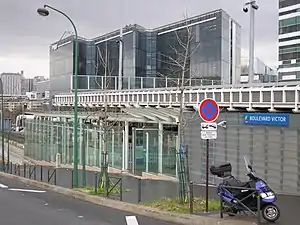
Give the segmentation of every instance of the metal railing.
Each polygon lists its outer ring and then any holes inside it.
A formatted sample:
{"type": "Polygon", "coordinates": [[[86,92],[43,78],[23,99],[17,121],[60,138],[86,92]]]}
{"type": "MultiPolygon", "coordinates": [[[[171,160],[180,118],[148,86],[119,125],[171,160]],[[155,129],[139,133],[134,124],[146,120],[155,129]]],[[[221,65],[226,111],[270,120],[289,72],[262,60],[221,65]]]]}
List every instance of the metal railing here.
{"type": "MultiPolygon", "coordinates": [[[[199,87],[189,87],[184,90],[184,104],[187,106],[193,106],[197,105],[205,98],[213,98],[218,102],[220,107],[227,107],[231,110],[238,108],[247,108],[251,110],[254,108],[266,108],[273,110],[278,108],[283,109],[294,109],[295,112],[299,110],[300,87],[296,82],[289,83],[283,83],[256,85],[251,86],[247,85],[243,86],[239,85],[222,85],[199,87]]],[[[102,106],[106,101],[112,106],[136,105],[145,106],[179,106],[180,102],[180,91],[177,87],[172,89],[151,89],[112,91],[104,94],[103,91],[85,92],[79,93],[78,98],[78,104],[87,107],[102,106]]],[[[58,106],[72,106],[74,103],[74,98],[73,94],[59,94],[54,96],[53,105],[58,106]]]]}
{"type": "MultiPolygon", "coordinates": [[[[246,213],[247,211],[251,213],[253,215],[257,217],[257,225],[260,225],[261,223],[261,199],[259,191],[253,188],[242,187],[232,186],[228,186],[220,184],[219,188],[224,188],[228,190],[247,190],[251,192],[252,193],[250,193],[241,199],[235,198],[233,199],[237,202],[236,203],[232,203],[233,206],[234,204],[242,206],[245,210],[242,210],[246,216],[246,213]],[[255,196],[257,199],[257,203],[256,210],[252,209],[250,209],[245,203],[244,205],[244,201],[250,198],[253,198],[253,194],[255,194],[255,196]]],[[[224,205],[223,203],[225,202],[221,193],[220,195],[220,218],[223,218],[224,216],[224,205]]]]}
{"type": "MultiPolygon", "coordinates": [[[[123,77],[121,87],[122,90],[140,89],[167,88],[171,88],[178,87],[181,83],[181,78],[157,77],[123,77]]],[[[112,90],[119,90],[119,80],[118,76],[106,76],[84,75],[78,75],[78,79],[80,80],[80,84],[79,91],[100,90],[105,90],[103,89],[112,90]]],[[[221,80],[216,80],[201,78],[186,78],[184,81],[184,86],[188,86],[192,87],[195,86],[218,85],[222,84],[221,80]]]]}
{"type": "Polygon", "coordinates": [[[44,182],[43,176],[44,177],[43,171],[47,171],[47,178],[46,183],[51,183],[55,185],[57,184],[57,168],[47,167],[41,165],[23,164],[21,165],[17,163],[10,162],[5,165],[4,170],[5,168],[4,172],[30,179],[37,180],[44,182]],[[38,178],[38,171],[40,175],[38,178]]]}

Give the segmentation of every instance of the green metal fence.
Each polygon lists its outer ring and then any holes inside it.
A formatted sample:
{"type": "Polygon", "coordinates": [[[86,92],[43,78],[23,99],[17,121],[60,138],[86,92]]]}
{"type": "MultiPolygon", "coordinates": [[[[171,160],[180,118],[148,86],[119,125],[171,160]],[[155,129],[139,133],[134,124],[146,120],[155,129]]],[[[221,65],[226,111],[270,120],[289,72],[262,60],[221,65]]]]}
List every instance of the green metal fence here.
{"type": "MultiPolygon", "coordinates": [[[[52,121],[41,119],[37,119],[35,120],[26,120],[25,145],[25,155],[36,160],[43,160],[49,162],[55,162],[57,153],[60,155],[60,160],[62,164],[73,164],[73,122],[52,121]]],[[[97,125],[87,124],[80,124],[78,141],[79,149],[79,163],[82,164],[82,151],[85,151],[86,161],[86,165],[99,167],[101,166],[102,158],[101,160],[105,140],[106,140],[109,159],[109,165],[115,168],[121,169],[122,165],[123,135],[122,129],[114,128],[116,129],[111,128],[107,131],[105,137],[101,129],[101,127],[97,125]]]]}

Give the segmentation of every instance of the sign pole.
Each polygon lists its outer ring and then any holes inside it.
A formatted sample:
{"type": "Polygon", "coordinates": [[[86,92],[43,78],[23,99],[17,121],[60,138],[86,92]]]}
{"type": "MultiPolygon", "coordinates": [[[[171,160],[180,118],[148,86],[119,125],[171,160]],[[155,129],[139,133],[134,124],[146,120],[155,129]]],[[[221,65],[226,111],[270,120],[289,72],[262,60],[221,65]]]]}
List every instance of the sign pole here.
{"type": "Polygon", "coordinates": [[[219,115],[219,107],[217,103],[214,99],[208,98],[206,98],[200,103],[199,108],[199,115],[200,117],[204,122],[201,123],[201,140],[205,140],[206,146],[206,183],[205,187],[206,191],[205,204],[205,212],[208,213],[209,207],[209,152],[210,154],[209,149],[210,139],[214,140],[217,139],[217,130],[218,124],[214,121],[216,121],[219,115]]]}
{"type": "Polygon", "coordinates": [[[208,202],[209,196],[209,184],[208,186],[209,180],[209,139],[206,139],[206,203],[205,212],[208,213],[208,203],[209,201],[208,202]]]}

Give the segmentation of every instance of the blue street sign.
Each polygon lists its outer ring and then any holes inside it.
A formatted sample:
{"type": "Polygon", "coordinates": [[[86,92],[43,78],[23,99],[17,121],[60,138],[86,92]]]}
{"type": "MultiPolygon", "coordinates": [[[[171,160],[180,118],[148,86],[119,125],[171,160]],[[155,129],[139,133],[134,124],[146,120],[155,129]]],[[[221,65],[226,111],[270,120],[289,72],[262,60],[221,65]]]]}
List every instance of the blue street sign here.
{"type": "Polygon", "coordinates": [[[289,126],[289,114],[287,113],[244,113],[243,116],[244,124],[249,125],[266,125],[285,126],[289,126]]]}

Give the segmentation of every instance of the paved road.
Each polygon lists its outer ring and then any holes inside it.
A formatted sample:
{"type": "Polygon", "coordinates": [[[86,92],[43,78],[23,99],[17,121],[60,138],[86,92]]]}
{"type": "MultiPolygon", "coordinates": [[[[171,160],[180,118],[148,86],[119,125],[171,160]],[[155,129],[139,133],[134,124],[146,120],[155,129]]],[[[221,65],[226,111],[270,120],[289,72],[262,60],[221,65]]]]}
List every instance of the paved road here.
{"type": "MultiPolygon", "coordinates": [[[[178,196],[178,183],[170,181],[142,180],[141,183],[141,201],[149,201],[163,197],[171,197],[178,196]]],[[[287,196],[279,195],[277,203],[281,210],[281,218],[277,224],[282,225],[288,224],[289,225],[298,225],[300,220],[299,208],[300,196],[287,196]]],[[[133,203],[137,203],[138,199],[138,182],[139,182],[136,178],[124,176],[123,183],[124,188],[130,189],[130,192],[123,193],[123,201],[133,203]]],[[[71,170],[65,169],[57,169],[57,185],[68,188],[70,188],[72,183],[71,174],[71,170]]],[[[87,172],[87,186],[94,186],[94,172],[87,172]]],[[[195,196],[205,196],[204,188],[200,186],[194,186],[195,196]]],[[[46,166],[43,170],[43,181],[46,181],[48,172],[46,166]]],[[[37,172],[36,179],[41,180],[40,166],[36,168],[37,172]]],[[[210,188],[210,197],[216,197],[214,188],[210,188]]],[[[22,177],[24,173],[21,168],[20,174],[22,177]]],[[[78,174],[80,175],[79,179],[81,184],[81,172],[78,174]]],[[[27,173],[26,177],[28,177],[28,167],[27,169],[27,173]]],[[[20,159],[20,156],[16,156],[16,157],[20,159]]],[[[49,182],[53,183],[53,179],[49,182]]]]}
{"type": "MultiPolygon", "coordinates": [[[[173,197],[178,196],[178,183],[170,181],[143,180],[142,180],[141,183],[141,200],[145,202],[162,197],[173,197]]],[[[285,196],[279,195],[277,203],[281,210],[281,219],[275,224],[282,225],[299,225],[300,218],[299,209],[300,196],[285,196]]],[[[130,192],[123,192],[123,201],[133,203],[137,203],[138,195],[138,180],[132,177],[124,176],[123,179],[123,185],[125,189],[130,189],[130,192]]],[[[63,169],[57,169],[57,185],[68,188],[72,187],[71,186],[71,170],[63,169]]],[[[194,187],[194,196],[205,196],[205,191],[203,186],[198,185],[194,187]]],[[[93,186],[94,182],[94,172],[88,172],[87,179],[87,185],[93,186]]],[[[44,167],[43,170],[43,181],[46,182],[47,172],[48,168],[44,167]]],[[[210,188],[210,196],[216,198],[216,192],[214,188],[210,188]]],[[[36,179],[40,181],[40,167],[37,167],[37,175],[36,179]]],[[[23,176],[23,167],[20,175],[23,176]]],[[[26,176],[28,178],[28,171],[26,176]]],[[[53,180],[50,181],[53,183],[53,180]]]]}
{"type": "Polygon", "coordinates": [[[135,223],[126,222],[126,216],[134,216],[130,219],[137,219],[139,225],[174,225],[174,224],[164,222],[145,217],[132,215],[121,211],[99,206],[71,198],[51,192],[34,193],[33,190],[43,190],[25,185],[15,180],[2,177],[0,177],[0,183],[2,184],[2,188],[0,186],[0,212],[1,224],[14,224],[31,225],[35,224],[52,225],[135,225],[135,223]],[[10,188],[31,190],[31,192],[27,192],[15,190],[10,190],[10,188]],[[4,184],[9,188],[3,188],[4,184]]]}

